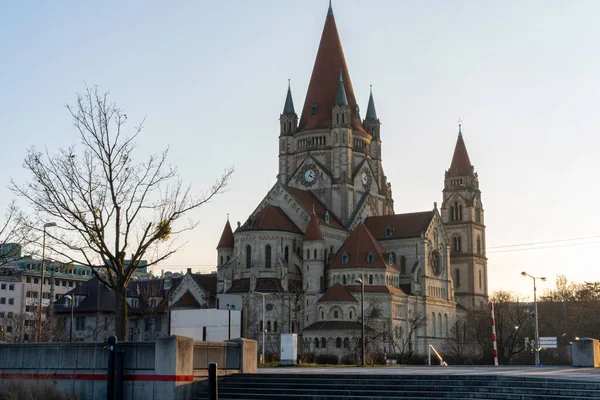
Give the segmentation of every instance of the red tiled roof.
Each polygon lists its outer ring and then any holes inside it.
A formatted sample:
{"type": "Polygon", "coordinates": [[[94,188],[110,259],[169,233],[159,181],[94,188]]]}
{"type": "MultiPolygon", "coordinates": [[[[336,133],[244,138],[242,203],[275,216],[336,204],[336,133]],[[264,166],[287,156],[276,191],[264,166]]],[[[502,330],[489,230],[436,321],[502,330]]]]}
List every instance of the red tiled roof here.
{"type": "Polygon", "coordinates": [[[329,288],[325,293],[318,301],[319,302],[343,301],[352,302],[358,302],[348,291],[343,285],[338,282],[329,288]]]}
{"type": "Polygon", "coordinates": [[[355,111],[356,101],[344,54],[334,17],[332,13],[327,15],[312,74],[298,127],[298,131],[332,127],[332,109],[335,102],[338,84],[341,70],[348,103],[351,108],[351,124],[353,129],[365,132],[363,127],[355,111]],[[316,101],[318,108],[316,115],[312,116],[312,107],[316,101]]]}
{"type": "Polygon", "coordinates": [[[312,214],[311,218],[309,222],[303,239],[306,240],[324,240],[317,218],[316,214],[312,214]]]}
{"type": "Polygon", "coordinates": [[[228,219],[224,228],[220,239],[217,248],[233,248],[234,246],[234,239],[232,229],[228,219]]]}
{"type": "Polygon", "coordinates": [[[280,207],[269,205],[253,216],[252,216],[239,228],[235,231],[266,230],[277,230],[288,231],[302,234],[302,231],[297,226],[285,213],[280,207]]]}
{"type": "Polygon", "coordinates": [[[384,256],[385,251],[383,249],[369,230],[365,224],[359,224],[342,245],[338,251],[330,267],[331,269],[348,268],[389,268],[398,269],[388,263],[384,256]],[[373,263],[367,263],[367,257],[369,253],[373,253],[373,263]],[[345,254],[348,256],[348,262],[344,264],[342,261],[345,254]]]}
{"type": "MultiPolygon", "coordinates": [[[[365,285],[365,292],[378,293],[386,293],[401,294],[405,294],[403,290],[389,285],[365,285]]],[[[360,294],[361,289],[361,285],[350,285],[345,288],[350,292],[359,292],[360,294]]]]}
{"type": "Polygon", "coordinates": [[[227,293],[231,293],[248,292],[250,289],[250,279],[248,278],[245,278],[241,279],[234,280],[233,279],[231,288],[227,291],[227,293]]]}
{"type": "Polygon", "coordinates": [[[287,185],[287,189],[292,196],[302,205],[307,212],[312,213],[313,209],[321,225],[326,226],[328,225],[335,228],[346,230],[344,226],[336,216],[329,212],[329,223],[327,223],[325,217],[328,212],[327,208],[325,206],[312,192],[299,189],[287,185]]]}
{"type": "Polygon", "coordinates": [[[171,308],[200,308],[200,305],[193,295],[188,291],[186,291],[174,304],[171,308]]]}
{"type": "Polygon", "coordinates": [[[427,230],[433,218],[435,211],[431,211],[390,215],[380,216],[371,216],[366,219],[364,223],[374,236],[379,240],[388,240],[420,237],[421,233],[427,230]]]}
{"type": "Polygon", "coordinates": [[[283,290],[279,279],[273,278],[258,278],[256,281],[256,292],[282,292],[283,290]]]}
{"type": "Polygon", "coordinates": [[[448,177],[455,177],[468,175],[472,175],[472,165],[461,133],[459,133],[450,167],[448,171],[448,177]]]}

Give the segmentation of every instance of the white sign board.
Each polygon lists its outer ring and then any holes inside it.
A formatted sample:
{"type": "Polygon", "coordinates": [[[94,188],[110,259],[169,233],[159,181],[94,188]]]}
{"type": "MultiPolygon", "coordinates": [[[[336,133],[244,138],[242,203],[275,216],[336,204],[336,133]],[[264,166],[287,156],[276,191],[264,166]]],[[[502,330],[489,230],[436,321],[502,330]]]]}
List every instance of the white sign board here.
{"type": "Polygon", "coordinates": [[[557,338],[555,337],[540,337],[540,348],[557,348],[557,338]]]}
{"type": "Polygon", "coordinates": [[[229,333],[231,329],[230,339],[241,338],[241,310],[234,310],[230,311],[226,310],[208,309],[191,309],[189,310],[171,310],[171,335],[179,335],[193,338],[196,341],[223,341],[229,339],[229,333]],[[231,325],[229,318],[231,312],[231,325]]]}

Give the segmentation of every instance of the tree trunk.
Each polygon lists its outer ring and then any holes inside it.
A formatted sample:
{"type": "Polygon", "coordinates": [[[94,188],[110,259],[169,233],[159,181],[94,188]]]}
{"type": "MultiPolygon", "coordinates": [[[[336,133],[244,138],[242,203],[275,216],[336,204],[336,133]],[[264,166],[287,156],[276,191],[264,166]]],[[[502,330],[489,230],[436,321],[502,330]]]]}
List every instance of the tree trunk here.
{"type": "Polygon", "coordinates": [[[127,338],[127,330],[128,320],[126,288],[119,284],[115,290],[116,300],[116,315],[115,324],[117,340],[120,341],[125,341],[127,338]]]}

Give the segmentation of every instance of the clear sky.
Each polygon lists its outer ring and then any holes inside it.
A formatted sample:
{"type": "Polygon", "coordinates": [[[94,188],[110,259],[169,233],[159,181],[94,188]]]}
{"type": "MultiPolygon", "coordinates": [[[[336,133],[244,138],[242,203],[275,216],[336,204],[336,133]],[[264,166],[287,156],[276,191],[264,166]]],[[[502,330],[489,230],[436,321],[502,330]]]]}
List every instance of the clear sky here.
{"type": "MultiPolygon", "coordinates": [[[[548,288],[559,273],[575,281],[600,280],[600,218],[593,205],[600,196],[600,102],[599,1],[460,1],[334,0],[333,6],[356,96],[365,111],[371,83],[382,128],[384,169],[392,183],[397,213],[432,209],[435,200],[441,205],[444,171],[449,167],[457,133],[457,120],[462,117],[465,142],[480,179],[486,218],[490,290],[507,289],[531,296],[531,280],[520,277],[521,270],[549,277],[548,288]],[[501,246],[596,236],[594,239],[546,244],[548,249],[497,248],[501,246]]],[[[5,206],[13,195],[6,188],[10,178],[26,179],[21,163],[29,146],[56,148],[76,142],[76,135],[64,104],[73,102],[86,83],[111,91],[112,99],[127,112],[131,125],[148,116],[138,151],[146,154],[171,146],[170,160],[197,192],[209,186],[228,164],[236,167],[229,192],[197,212],[202,225],[182,239],[187,247],[156,269],[192,268],[197,271],[215,268],[217,243],[228,212],[233,224],[246,219],[276,179],[279,121],[289,77],[297,110],[300,114],[327,10],[327,0],[277,1],[258,0],[200,1],[6,2],[0,5],[0,128],[3,146],[0,206],[5,206]]]]}

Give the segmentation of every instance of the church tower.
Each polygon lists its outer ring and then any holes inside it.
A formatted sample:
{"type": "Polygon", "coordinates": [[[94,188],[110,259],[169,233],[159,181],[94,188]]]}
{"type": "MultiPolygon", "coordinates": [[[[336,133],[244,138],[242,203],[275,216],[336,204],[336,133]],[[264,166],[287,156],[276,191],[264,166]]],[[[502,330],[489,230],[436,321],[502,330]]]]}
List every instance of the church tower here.
{"type": "Polygon", "coordinates": [[[288,80],[288,88],[285,102],[283,112],[280,117],[279,156],[279,171],[278,180],[285,184],[289,178],[292,161],[291,151],[294,143],[293,135],[296,130],[298,122],[298,117],[295,111],[291,91],[291,87],[288,80]]]}
{"type": "Polygon", "coordinates": [[[365,129],[372,137],[370,144],[369,153],[376,176],[383,175],[381,152],[382,150],[380,134],[380,126],[381,124],[376,112],[373,97],[372,88],[371,86],[366,116],[363,122],[365,129]]]}
{"type": "Polygon", "coordinates": [[[468,310],[485,305],[488,301],[488,283],[484,213],[479,186],[478,176],[470,160],[463,137],[460,124],[458,137],[450,167],[445,174],[441,215],[450,241],[451,249],[450,267],[453,280],[456,301],[468,310]]]}

